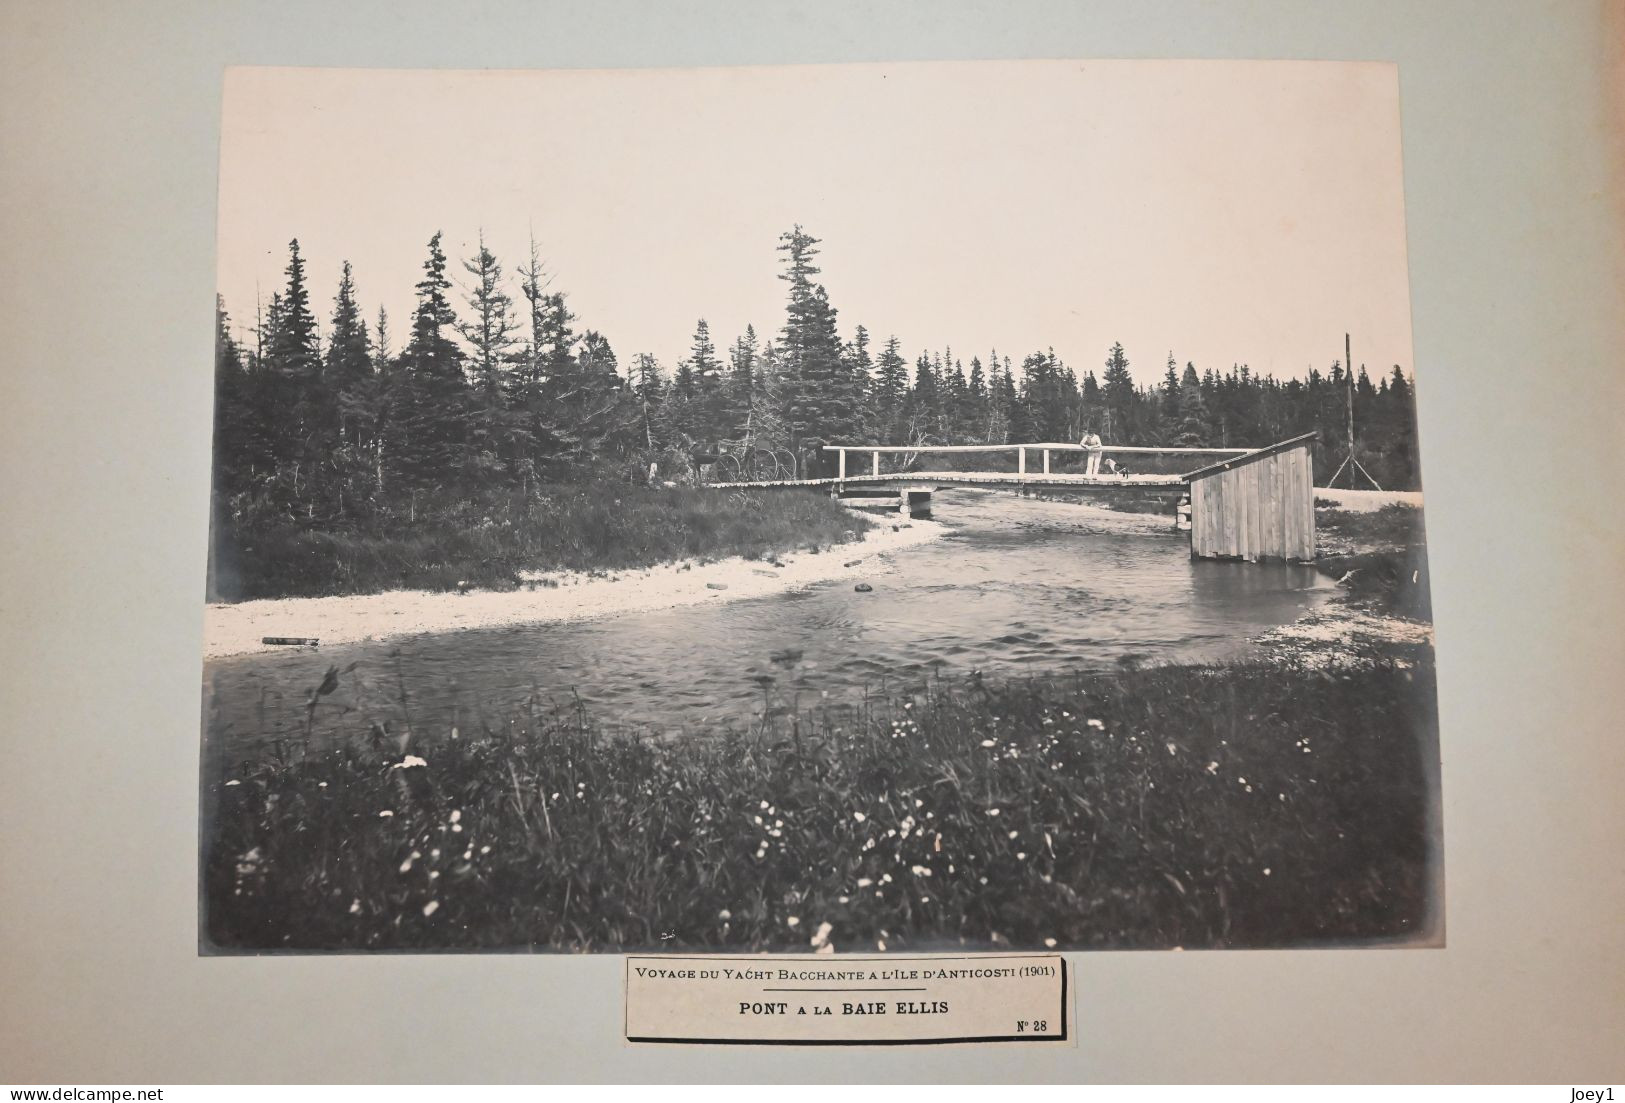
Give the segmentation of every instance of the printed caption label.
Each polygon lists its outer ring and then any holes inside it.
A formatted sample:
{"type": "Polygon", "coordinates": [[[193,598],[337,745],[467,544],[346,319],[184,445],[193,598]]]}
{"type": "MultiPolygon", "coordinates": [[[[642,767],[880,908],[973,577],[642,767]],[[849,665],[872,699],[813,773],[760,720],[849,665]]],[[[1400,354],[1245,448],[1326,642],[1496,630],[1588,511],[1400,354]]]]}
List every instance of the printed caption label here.
{"type": "Polygon", "coordinates": [[[1065,959],[1054,954],[889,955],[627,956],[625,1038],[633,1043],[832,1045],[884,1045],[1071,1041],[1068,981],[1065,959]]]}

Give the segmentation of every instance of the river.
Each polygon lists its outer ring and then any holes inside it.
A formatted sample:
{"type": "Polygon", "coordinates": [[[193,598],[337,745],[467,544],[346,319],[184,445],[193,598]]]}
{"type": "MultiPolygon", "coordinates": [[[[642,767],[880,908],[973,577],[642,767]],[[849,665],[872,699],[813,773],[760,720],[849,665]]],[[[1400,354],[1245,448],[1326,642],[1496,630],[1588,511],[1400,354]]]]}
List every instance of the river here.
{"type": "Polygon", "coordinates": [[[1006,493],[962,489],[937,493],[935,518],[950,528],[942,539],[894,553],[890,570],[867,580],[873,591],[859,593],[850,579],[770,596],[584,621],[475,629],[302,651],[223,658],[206,663],[206,733],[210,757],[250,758],[281,737],[303,735],[308,695],[331,666],[357,665],[320,704],[312,728],[318,739],[363,732],[374,718],[433,732],[500,725],[528,700],[581,703],[607,726],[665,737],[758,723],[762,713],[848,706],[866,692],[913,692],[931,678],[956,679],[976,670],[995,678],[1114,666],[1120,662],[1213,661],[1244,656],[1257,633],[1296,619],[1322,602],[1332,586],[1310,566],[1192,560],[1166,519],[1022,499],[1006,493]]]}

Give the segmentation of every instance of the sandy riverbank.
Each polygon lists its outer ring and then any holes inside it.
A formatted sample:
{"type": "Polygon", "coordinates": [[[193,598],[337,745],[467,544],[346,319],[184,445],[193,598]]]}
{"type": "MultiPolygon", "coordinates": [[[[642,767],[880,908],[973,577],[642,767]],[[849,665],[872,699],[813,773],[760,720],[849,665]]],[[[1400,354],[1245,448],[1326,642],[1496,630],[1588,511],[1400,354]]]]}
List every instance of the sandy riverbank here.
{"type": "Polygon", "coordinates": [[[404,590],[373,594],[209,604],[205,607],[204,658],[288,649],[260,642],[267,636],[317,638],[323,646],[467,628],[575,620],[767,595],[836,579],[877,573],[887,568],[889,553],[937,539],[946,529],[942,524],[926,520],[883,521],[858,541],[815,552],[792,553],[779,558],[778,563],[732,557],[707,563],[685,561],[596,577],[578,572],[550,572],[534,576],[529,587],[517,590],[458,593],[404,590]]]}
{"type": "Polygon", "coordinates": [[[1423,504],[1423,492],[1336,489],[1316,487],[1313,492],[1317,502],[1331,502],[1334,508],[1352,512],[1366,512],[1378,510],[1393,505],[1404,505],[1420,509],[1423,504]]]}

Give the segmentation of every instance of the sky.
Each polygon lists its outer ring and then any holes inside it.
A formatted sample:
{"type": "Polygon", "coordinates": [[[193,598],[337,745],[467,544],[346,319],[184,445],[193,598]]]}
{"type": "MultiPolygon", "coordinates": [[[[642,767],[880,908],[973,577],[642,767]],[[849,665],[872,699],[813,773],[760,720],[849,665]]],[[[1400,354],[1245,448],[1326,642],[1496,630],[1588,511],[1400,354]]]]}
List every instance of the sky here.
{"type": "Polygon", "coordinates": [[[1124,344],[1137,382],[1159,378],[1169,354],[1202,370],[1240,364],[1286,379],[1342,358],[1345,331],[1373,376],[1412,364],[1396,68],[1379,62],[1025,61],[614,71],[474,71],[233,68],[226,73],[221,150],[217,283],[237,328],[252,326],[256,300],[284,286],[288,240],[299,238],[317,313],[326,327],[343,260],[350,260],[368,318],[387,307],[396,352],[404,339],[429,238],[440,230],[455,278],[483,239],[504,267],[513,299],[533,234],[543,263],[579,318],[578,328],[603,332],[623,364],[646,351],[669,367],[688,354],[697,319],[705,318],[720,350],[752,324],[762,338],[778,333],[785,313],[778,236],[798,223],[822,242],[818,263],[844,339],[861,323],[877,345],[896,334],[906,357],[950,347],[963,364],[994,349],[1013,360],[1049,348],[1081,374],[1101,370],[1112,342],[1124,344]]]}

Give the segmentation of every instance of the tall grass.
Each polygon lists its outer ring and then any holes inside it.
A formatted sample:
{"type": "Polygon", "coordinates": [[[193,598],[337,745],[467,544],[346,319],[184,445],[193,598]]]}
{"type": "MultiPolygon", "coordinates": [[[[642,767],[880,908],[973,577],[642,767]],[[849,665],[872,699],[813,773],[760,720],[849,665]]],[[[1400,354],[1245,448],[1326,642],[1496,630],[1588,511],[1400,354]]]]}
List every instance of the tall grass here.
{"type": "Polygon", "coordinates": [[[461,584],[498,588],[515,586],[522,571],[631,569],[689,557],[714,558],[736,555],[758,558],[854,539],[872,523],[816,492],[777,491],[749,493],[690,488],[651,489],[607,484],[546,486],[528,494],[500,494],[476,500],[454,495],[423,498],[404,511],[383,512],[344,528],[310,528],[285,520],[236,529],[223,518],[214,556],[213,598],[220,600],[378,592],[395,588],[453,589],[461,584]]]}
{"type": "Polygon", "coordinates": [[[1267,663],[1230,667],[1185,666],[997,685],[974,678],[911,698],[868,700],[849,712],[809,714],[746,732],[667,744],[601,735],[581,708],[530,705],[496,727],[372,740],[227,766],[206,781],[205,938],[225,950],[699,947],[756,950],[970,947],[1156,947],[1299,946],[1426,935],[1434,926],[1427,841],[1433,693],[1431,657],[1420,652],[1353,671],[1326,672],[1267,663]]]}

